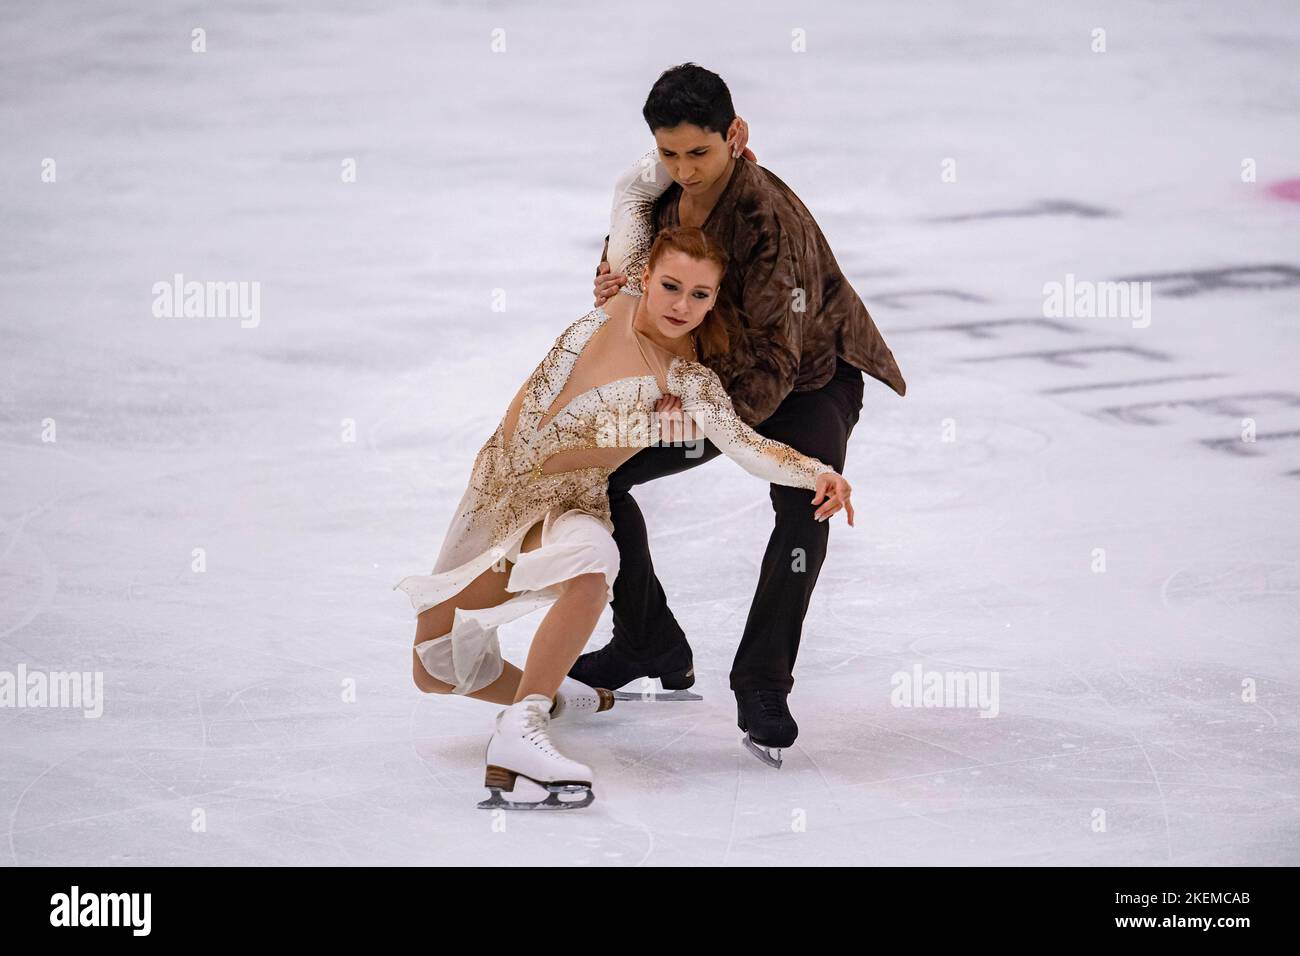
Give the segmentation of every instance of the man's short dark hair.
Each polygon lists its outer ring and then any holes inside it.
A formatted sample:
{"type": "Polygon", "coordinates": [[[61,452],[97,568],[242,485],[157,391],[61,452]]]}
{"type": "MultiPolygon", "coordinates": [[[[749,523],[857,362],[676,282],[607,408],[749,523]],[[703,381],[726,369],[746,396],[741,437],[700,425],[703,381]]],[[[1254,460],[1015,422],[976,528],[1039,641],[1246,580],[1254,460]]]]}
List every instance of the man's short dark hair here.
{"type": "Polygon", "coordinates": [[[729,127],[735,117],[735,113],[729,89],[719,75],[693,63],[689,62],[671,68],[664,72],[653,85],[643,108],[643,116],[652,132],[662,128],[672,128],[686,122],[719,134],[725,139],[729,127]]]}

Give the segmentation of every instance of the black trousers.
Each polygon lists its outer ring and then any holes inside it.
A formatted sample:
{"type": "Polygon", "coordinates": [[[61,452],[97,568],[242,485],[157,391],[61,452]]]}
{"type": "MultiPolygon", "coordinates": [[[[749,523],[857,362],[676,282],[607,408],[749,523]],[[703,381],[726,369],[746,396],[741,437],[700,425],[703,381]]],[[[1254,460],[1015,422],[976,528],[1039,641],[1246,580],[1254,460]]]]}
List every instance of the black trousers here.
{"type": "MultiPolygon", "coordinates": [[[[765,689],[790,690],[803,621],[825,556],[831,521],[816,522],[811,490],[772,484],[769,492],[776,518],[745,627],[729,677],[732,690],[765,689]]],[[[643,514],[630,492],[634,486],[702,464],[718,456],[720,450],[707,440],[675,445],[653,446],[640,451],[611,474],[608,487],[615,540],[620,550],[620,569],[613,589],[614,643],[636,658],[655,657],[685,642],[685,635],[668,606],[666,596],[655,574],[643,514]]],[[[755,431],[843,471],[847,442],[862,408],[864,373],[840,358],[833,378],[821,389],[790,394],[755,431]]],[[[844,521],[842,513],[830,520],[844,521]]]]}

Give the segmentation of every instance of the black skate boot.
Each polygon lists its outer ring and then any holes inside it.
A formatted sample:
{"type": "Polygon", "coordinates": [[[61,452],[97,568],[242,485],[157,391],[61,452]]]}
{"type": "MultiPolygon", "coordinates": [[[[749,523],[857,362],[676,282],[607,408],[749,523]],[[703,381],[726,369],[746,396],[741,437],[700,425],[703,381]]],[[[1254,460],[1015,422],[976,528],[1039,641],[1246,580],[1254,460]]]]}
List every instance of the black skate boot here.
{"type": "Polygon", "coordinates": [[[594,687],[621,688],[631,682],[640,680],[642,685],[628,691],[614,690],[614,699],[622,701],[702,701],[702,696],[686,690],[694,684],[693,657],[688,643],[683,640],[673,649],[646,660],[627,655],[613,640],[602,649],[580,655],[568,673],[573,679],[594,687]],[[648,686],[649,678],[659,678],[663,688],[662,692],[655,691],[648,686]]]}
{"type": "Polygon", "coordinates": [[[782,765],[780,750],[793,745],[798,735],[798,727],[787,706],[788,692],[774,689],[736,690],[738,713],[738,727],[745,732],[744,744],[759,760],[777,769],[782,765]]]}

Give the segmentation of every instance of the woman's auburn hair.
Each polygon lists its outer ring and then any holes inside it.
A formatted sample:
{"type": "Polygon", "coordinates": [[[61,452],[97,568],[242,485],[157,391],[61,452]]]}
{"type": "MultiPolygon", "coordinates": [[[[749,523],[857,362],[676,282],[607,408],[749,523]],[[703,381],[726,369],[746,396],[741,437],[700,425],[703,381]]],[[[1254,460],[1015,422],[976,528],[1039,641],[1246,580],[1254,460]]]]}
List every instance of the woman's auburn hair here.
{"type": "Polygon", "coordinates": [[[693,259],[714,262],[719,268],[719,290],[714,304],[701,324],[692,332],[700,360],[705,363],[731,352],[733,334],[739,327],[737,315],[720,287],[730,259],[726,250],[698,226],[676,226],[661,230],[653,243],[647,259],[647,266],[652,276],[660,259],[670,251],[678,251],[693,259]]]}

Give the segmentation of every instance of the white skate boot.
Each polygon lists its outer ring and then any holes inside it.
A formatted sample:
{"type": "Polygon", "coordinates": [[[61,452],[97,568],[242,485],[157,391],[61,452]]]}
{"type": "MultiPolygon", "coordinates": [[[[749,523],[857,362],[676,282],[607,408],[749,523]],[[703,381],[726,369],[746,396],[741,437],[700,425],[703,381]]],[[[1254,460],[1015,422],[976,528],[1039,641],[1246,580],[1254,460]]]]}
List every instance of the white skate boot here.
{"type": "Polygon", "coordinates": [[[555,749],[548,735],[550,701],[544,695],[530,695],[499,713],[496,720],[496,730],[487,747],[485,783],[492,795],[477,805],[481,809],[540,810],[576,809],[587,806],[594,801],[591,768],[563,756],[555,749]]]}
{"type": "Polygon", "coordinates": [[[595,713],[607,710],[614,706],[615,696],[610,690],[591,687],[566,675],[556,694],[555,703],[550,714],[552,721],[566,714],[571,716],[595,713]]]}

